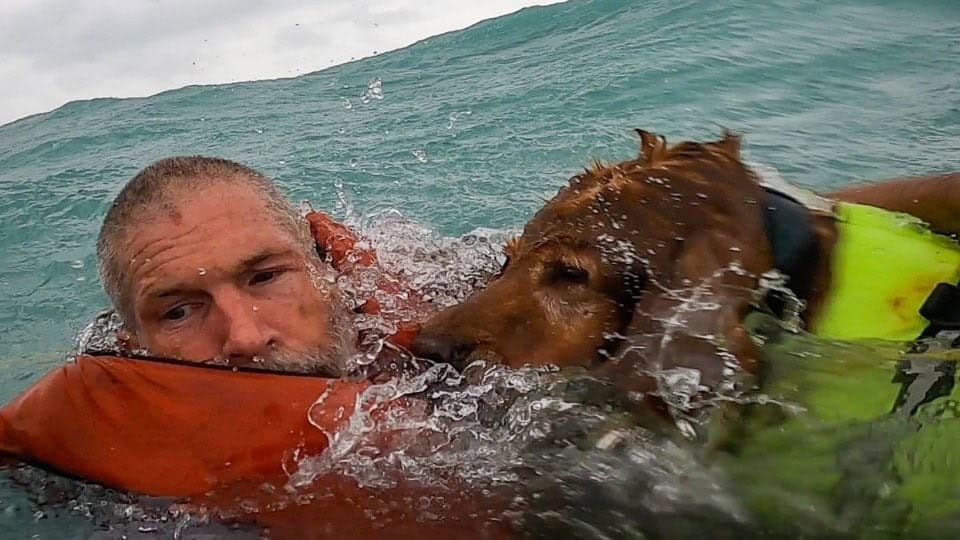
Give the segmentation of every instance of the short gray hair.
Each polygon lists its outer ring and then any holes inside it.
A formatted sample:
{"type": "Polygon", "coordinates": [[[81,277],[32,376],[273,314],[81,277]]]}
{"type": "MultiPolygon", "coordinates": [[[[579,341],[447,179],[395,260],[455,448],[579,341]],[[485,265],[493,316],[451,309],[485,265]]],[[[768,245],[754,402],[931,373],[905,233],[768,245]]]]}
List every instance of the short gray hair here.
{"type": "Polygon", "coordinates": [[[123,277],[126,273],[122,248],[128,231],[156,212],[171,208],[177,197],[219,184],[245,186],[262,196],[268,211],[274,214],[280,226],[291,233],[305,248],[308,253],[313,253],[313,242],[307,226],[287,199],[270,179],[254,169],[226,159],[201,156],[178,156],[159,160],[140,171],[127,183],[114,200],[105,217],[97,239],[97,256],[99,273],[105,291],[114,307],[128,325],[133,323],[131,309],[123,277]]]}

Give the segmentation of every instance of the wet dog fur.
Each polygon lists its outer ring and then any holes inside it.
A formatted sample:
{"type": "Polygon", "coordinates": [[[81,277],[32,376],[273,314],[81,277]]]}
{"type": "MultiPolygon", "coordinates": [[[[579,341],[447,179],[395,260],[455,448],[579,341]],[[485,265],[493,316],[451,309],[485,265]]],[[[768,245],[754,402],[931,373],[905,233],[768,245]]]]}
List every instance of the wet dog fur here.
{"type": "MultiPolygon", "coordinates": [[[[716,383],[732,362],[749,371],[754,370],[758,353],[741,322],[755,302],[759,277],[772,267],[772,252],[765,232],[761,204],[764,193],[755,174],[740,159],[740,137],[730,133],[713,142],[683,142],[669,146],[664,137],[639,129],[640,149],[637,158],[610,165],[598,163],[574,177],[527,223],[521,235],[506,245],[506,264],[486,288],[428,320],[414,343],[414,353],[461,367],[475,359],[516,366],[527,364],[575,365],[647,371],[686,367],[699,370],[705,384],[716,383]]],[[[833,232],[829,224],[819,224],[827,253],[833,232]]],[[[821,269],[812,293],[815,297],[829,278],[821,269]]]]}

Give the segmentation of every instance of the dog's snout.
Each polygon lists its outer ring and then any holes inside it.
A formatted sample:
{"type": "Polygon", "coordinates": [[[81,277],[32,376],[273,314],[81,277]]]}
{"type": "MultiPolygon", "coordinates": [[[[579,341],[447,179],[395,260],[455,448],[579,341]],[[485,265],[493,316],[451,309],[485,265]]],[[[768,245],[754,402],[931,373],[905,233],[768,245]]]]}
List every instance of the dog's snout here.
{"type": "Polygon", "coordinates": [[[476,343],[446,333],[432,332],[428,330],[420,332],[412,343],[411,349],[414,354],[420,357],[450,364],[459,369],[463,367],[464,362],[470,355],[476,347],[476,343]]]}

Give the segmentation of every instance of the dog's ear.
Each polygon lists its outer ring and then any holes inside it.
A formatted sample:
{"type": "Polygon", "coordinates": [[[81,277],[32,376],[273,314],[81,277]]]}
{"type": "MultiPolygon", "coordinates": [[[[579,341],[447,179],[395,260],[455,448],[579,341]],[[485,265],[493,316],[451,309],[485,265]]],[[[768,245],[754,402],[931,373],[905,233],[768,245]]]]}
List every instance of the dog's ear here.
{"type": "Polygon", "coordinates": [[[518,258],[522,250],[522,237],[518,236],[514,236],[506,241],[503,249],[504,255],[508,258],[518,258]]]}
{"type": "Polygon", "coordinates": [[[623,332],[630,346],[624,358],[628,363],[640,361],[644,369],[671,369],[679,367],[699,370],[702,384],[715,388],[724,380],[725,358],[731,354],[747,372],[755,372],[760,355],[743,327],[742,320],[751,307],[759,273],[769,265],[769,254],[752,248],[762,233],[759,223],[750,224],[739,222],[734,230],[702,230],[685,239],[681,250],[672,257],[669,268],[662,267],[636,302],[632,319],[623,332]],[[739,229],[754,232],[745,235],[739,229]]]}
{"type": "Polygon", "coordinates": [[[652,165],[661,160],[667,149],[667,145],[665,137],[640,129],[635,129],[641,140],[639,157],[644,160],[647,165],[652,165]]]}
{"type": "Polygon", "coordinates": [[[739,159],[740,155],[741,142],[742,138],[741,135],[735,133],[728,130],[724,129],[723,138],[715,144],[719,147],[719,148],[732,157],[739,159]]]}

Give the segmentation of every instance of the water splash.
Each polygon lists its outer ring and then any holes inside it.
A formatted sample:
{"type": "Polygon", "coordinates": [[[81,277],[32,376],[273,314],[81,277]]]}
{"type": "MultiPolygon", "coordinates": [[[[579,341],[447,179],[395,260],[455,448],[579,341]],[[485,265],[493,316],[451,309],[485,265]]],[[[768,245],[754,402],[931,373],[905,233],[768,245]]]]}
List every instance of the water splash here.
{"type": "Polygon", "coordinates": [[[455,111],[450,113],[448,117],[448,124],[446,128],[448,130],[453,130],[460,118],[464,116],[468,116],[472,114],[472,111],[468,110],[463,111],[455,111]]]}
{"type": "Polygon", "coordinates": [[[75,340],[75,355],[93,351],[112,352],[119,352],[121,348],[118,339],[118,334],[123,328],[122,318],[114,310],[107,310],[100,313],[79,332],[75,340]]]}
{"type": "Polygon", "coordinates": [[[380,77],[376,77],[369,82],[365,91],[362,95],[361,98],[362,103],[367,104],[374,100],[382,100],[384,96],[382,79],[380,77]]]}
{"type": "MultiPolygon", "coordinates": [[[[459,238],[445,238],[426,227],[408,219],[399,211],[389,208],[357,216],[345,194],[340,198],[345,216],[343,221],[359,233],[362,240],[355,247],[363,249],[375,247],[379,265],[370,268],[358,267],[352,272],[338,276],[337,286],[349,306],[361,306],[370,299],[375,299],[381,311],[374,315],[359,313],[355,321],[361,334],[380,337],[394,334],[400,321],[421,321],[436,310],[460,302],[485,283],[498,271],[503,261],[501,247],[509,236],[507,232],[480,228],[459,238]]],[[[364,344],[368,351],[383,344],[374,340],[364,344]]]]}

